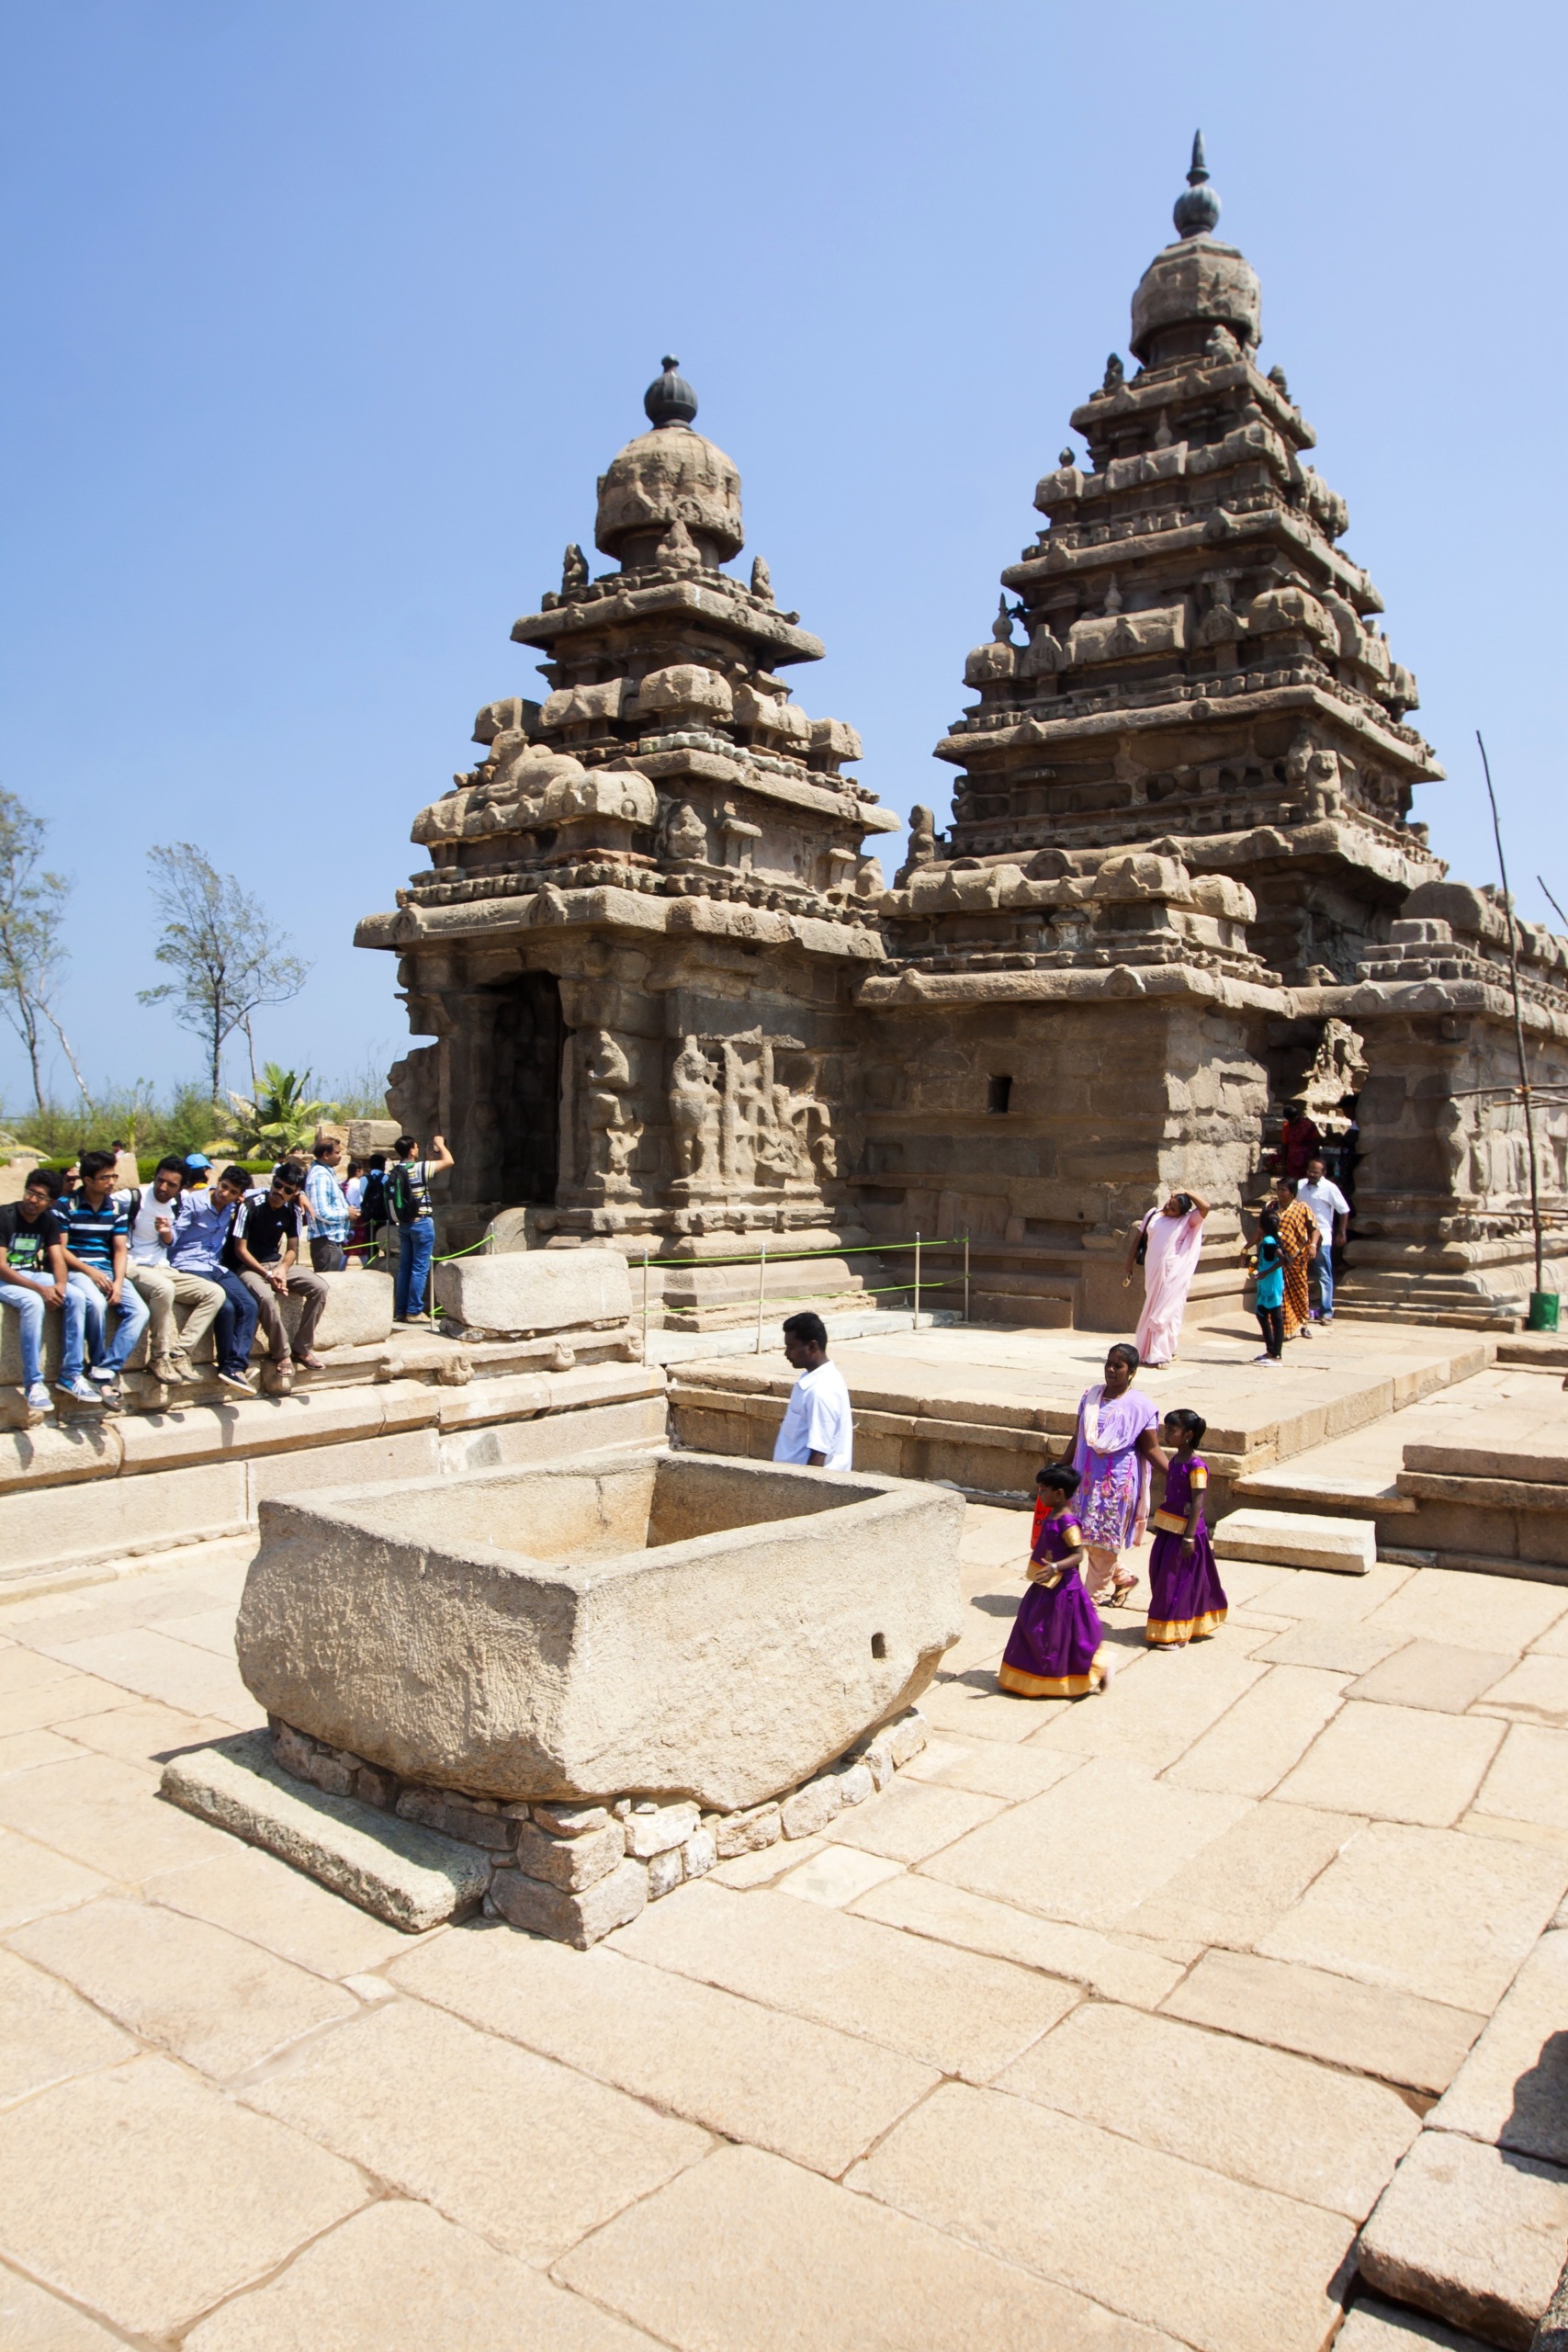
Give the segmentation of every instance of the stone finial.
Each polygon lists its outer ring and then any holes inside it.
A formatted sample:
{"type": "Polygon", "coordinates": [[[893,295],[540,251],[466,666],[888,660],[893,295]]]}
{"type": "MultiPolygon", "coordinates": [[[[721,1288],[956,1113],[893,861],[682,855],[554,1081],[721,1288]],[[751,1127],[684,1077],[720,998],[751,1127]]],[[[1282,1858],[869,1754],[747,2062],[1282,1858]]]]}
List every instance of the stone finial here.
{"type": "Polygon", "coordinates": [[[666,355],[661,363],[663,372],[648,389],[644,397],[645,413],[656,429],[672,426],[689,426],[698,413],[697,397],[692,386],[679,373],[679,360],[672,355],[666,355]]]}
{"type": "Polygon", "coordinates": [[[774,601],[769,567],[762,556],[759,555],[753,560],[750,577],[750,592],[757,600],[771,604],[774,601]]]}
{"type": "Polygon", "coordinates": [[[563,595],[586,588],[589,583],[589,568],[581,548],[575,542],[568,544],[564,554],[561,590],[563,595]]]}
{"type": "Polygon", "coordinates": [[[1195,132],[1187,190],[1177,200],[1172,216],[1179,236],[1184,240],[1212,233],[1218,223],[1222,203],[1209,183],[1201,130],[1195,132]]]}
{"type": "Polygon", "coordinates": [[[992,637],[998,643],[1012,644],[1012,618],[1005,594],[999,598],[998,614],[992,627],[992,637]]]}
{"type": "Polygon", "coordinates": [[[1108,582],[1102,609],[1107,616],[1113,616],[1121,613],[1124,607],[1124,601],[1115,575],[1113,573],[1108,582]]]}
{"type": "Polygon", "coordinates": [[[1268,379],[1283,400],[1289,401],[1290,395],[1286,372],[1282,367],[1277,364],[1269,370],[1268,379]]]}
{"type": "Polygon", "coordinates": [[[1059,451],[1058,465],[1064,469],[1077,466],[1076,453],[1069,446],[1059,451]]]}

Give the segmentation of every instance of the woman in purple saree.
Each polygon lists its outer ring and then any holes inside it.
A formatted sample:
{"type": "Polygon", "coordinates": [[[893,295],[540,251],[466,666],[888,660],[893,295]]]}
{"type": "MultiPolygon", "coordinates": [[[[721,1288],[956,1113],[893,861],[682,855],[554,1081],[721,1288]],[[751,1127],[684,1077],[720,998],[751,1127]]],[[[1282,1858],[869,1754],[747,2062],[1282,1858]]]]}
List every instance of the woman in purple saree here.
{"type": "Polygon", "coordinates": [[[1082,1481],[1074,1501],[1089,1560],[1088,1581],[1090,1599],[1121,1601],[1137,1586],[1137,1576],[1118,1571],[1120,1552],[1144,1543],[1147,1526],[1151,1466],[1165,1469],[1167,1461],[1155,1436],[1159,1416],[1150,1400],[1132,1386],[1141,1361],[1134,1347],[1118,1342],[1106,1354],[1103,1381],[1087,1389],[1080,1402],[1071,1460],[1082,1481]]]}

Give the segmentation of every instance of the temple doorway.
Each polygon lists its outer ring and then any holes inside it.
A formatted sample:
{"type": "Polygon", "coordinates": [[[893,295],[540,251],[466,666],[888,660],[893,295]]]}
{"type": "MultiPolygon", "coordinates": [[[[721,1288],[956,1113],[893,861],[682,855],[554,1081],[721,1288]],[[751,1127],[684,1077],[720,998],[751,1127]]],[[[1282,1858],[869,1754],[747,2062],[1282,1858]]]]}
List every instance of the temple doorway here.
{"type": "Polygon", "coordinates": [[[558,982],[551,974],[531,973],[498,990],[494,1024],[491,1088],[499,1148],[500,1198],[508,1205],[552,1204],[556,1199],[558,1165],[560,1080],[564,1031],[558,982]]]}

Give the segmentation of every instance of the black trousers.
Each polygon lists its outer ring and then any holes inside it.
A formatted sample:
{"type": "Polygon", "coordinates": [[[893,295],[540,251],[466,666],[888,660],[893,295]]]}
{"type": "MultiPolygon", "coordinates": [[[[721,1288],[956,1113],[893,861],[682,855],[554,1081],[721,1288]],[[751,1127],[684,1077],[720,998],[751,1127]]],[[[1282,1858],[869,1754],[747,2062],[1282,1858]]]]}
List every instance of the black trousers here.
{"type": "Polygon", "coordinates": [[[1282,1356],[1283,1334],[1283,1306],[1270,1308],[1256,1307],[1255,1313],[1262,1333],[1267,1352],[1271,1358],[1279,1359],[1282,1356]]]}
{"type": "Polygon", "coordinates": [[[312,1238],[310,1243],[312,1267],[318,1273],[344,1271],[346,1264],[346,1256],[342,1244],[333,1240],[312,1238]]]}

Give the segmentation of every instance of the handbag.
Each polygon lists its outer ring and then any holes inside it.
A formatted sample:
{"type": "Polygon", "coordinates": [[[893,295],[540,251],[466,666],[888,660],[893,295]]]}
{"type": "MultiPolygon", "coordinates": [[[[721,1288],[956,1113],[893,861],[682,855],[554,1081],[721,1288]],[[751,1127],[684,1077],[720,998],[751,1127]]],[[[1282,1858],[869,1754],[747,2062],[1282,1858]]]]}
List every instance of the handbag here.
{"type": "Polygon", "coordinates": [[[1149,1216],[1146,1216],[1140,1229],[1139,1238],[1134,1255],[1134,1264],[1140,1266],[1145,1264],[1147,1252],[1149,1216]]]}

